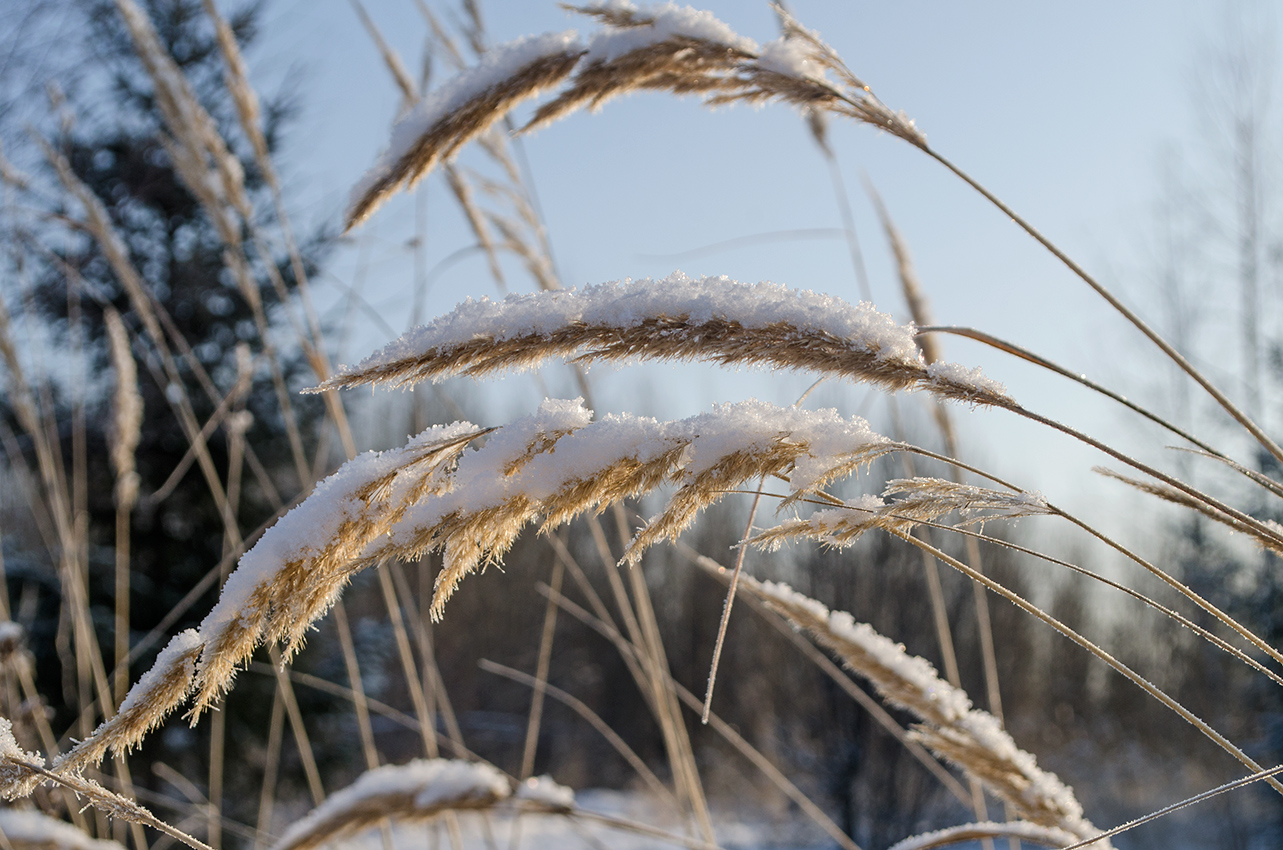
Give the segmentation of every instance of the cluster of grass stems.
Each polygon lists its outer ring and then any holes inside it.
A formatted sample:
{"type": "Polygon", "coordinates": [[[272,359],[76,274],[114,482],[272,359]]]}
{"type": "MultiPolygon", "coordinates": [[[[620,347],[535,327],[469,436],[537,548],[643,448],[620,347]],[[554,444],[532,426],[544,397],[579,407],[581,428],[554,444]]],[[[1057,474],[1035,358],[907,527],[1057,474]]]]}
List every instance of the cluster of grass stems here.
{"type": "MultiPolygon", "coordinates": [[[[1006,546],[1088,577],[1177,622],[1278,685],[1283,654],[1157,565],[1035,492],[959,460],[953,422],[958,402],[1000,409],[1080,440],[1131,471],[1108,473],[1144,492],[1199,513],[1282,553],[1283,530],[1020,403],[991,381],[940,360],[940,333],[966,335],[1123,402],[1122,398],[1031,352],[976,330],[935,327],[901,235],[881,210],[915,328],[891,328],[910,348],[897,350],[886,335],[844,336],[806,318],[801,294],[771,291],[785,305],[771,322],[735,314],[731,300],[711,313],[664,294],[691,281],[640,282],[618,296],[652,297],[641,319],[614,314],[600,292],[566,292],[557,278],[544,230],[512,152],[511,137],[631,91],[698,95],[712,105],[780,102],[803,112],[827,156],[826,119],[843,118],[870,125],[955,173],[1067,266],[1212,397],[1269,454],[1283,462],[1283,450],[1138,316],[1015,212],[936,150],[908,117],[884,105],[821,38],[778,8],[783,36],[762,47],[693,10],[608,4],[577,9],[599,26],[592,38],[551,37],[485,51],[478,17],[471,20],[480,64],[473,68],[431,10],[419,4],[457,79],[426,95],[358,6],[406,104],[391,150],[355,191],[345,225],[356,228],[390,195],[440,170],[502,287],[501,254],[518,256],[542,292],[499,305],[470,333],[466,313],[445,318],[360,366],[334,373],[263,131],[258,104],[233,35],[211,0],[204,1],[225,61],[227,90],[272,198],[279,234],[262,233],[238,164],[135,0],[116,3],[152,82],[175,166],[224,242],[226,267],[255,316],[264,362],[243,361],[233,387],[218,389],[162,310],[98,200],[51,144],[44,148],[51,170],[77,208],[75,226],[96,242],[129,299],[135,331],[108,313],[117,420],[111,455],[117,511],[115,643],[99,646],[87,603],[83,468],[65,466],[44,386],[29,380],[10,315],[0,300],[0,344],[13,408],[37,463],[28,473],[57,535],[61,586],[71,603],[74,664],[86,699],[76,727],[55,731],[42,712],[22,708],[39,697],[21,636],[4,632],[0,793],[45,807],[61,794],[76,832],[49,823],[29,841],[19,824],[0,819],[6,846],[96,847],[114,832],[95,813],[129,824],[129,839],[145,850],[149,828],[201,850],[223,843],[222,715],[208,713],[213,748],[206,804],[173,826],[137,803],[126,755],[180,707],[193,723],[218,703],[257,649],[267,647],[276,684],[270,733],[273,748],[253,840],[269,844],[279,750],[286,727],[295,738],[316,811],[271,846],[304,850],[355,832],[408,820],[439,819],[458,843],[460,814],[530,813],[606,825],[701,849],[718,843],[684,713],[694,711],[842,848],[857,846],[799,787],[709,709],[727,620],[738,592],[906,747],[976,819],[903,840],[899,850],[1003,838],[1062,848],[1101,847],[1140,821],[1103,831],[1089,822],[1072,791],[1005,733],[987,594],[1003,598],[1081,646],[1242,763],[1244,778],[1149,816],[1261,781],[1283,793],[1274,773],[1108,651],[986,573],[980,544],[1006,546]],[[399,450],[358,456],[341,390],[365,384],[401,385],[529,368],[549,360],[569,361],[586,400],[592,391],[582,367],[591,361],[700,360],[726,366],[759,365],[928,395],[946,449],[941,453],[873,434],[861,421],[794,409],[753,410],[766,424],[738,431],[742,407],[674,424],[626,417],[596,423],[581,405],[549,403],[531,418],[502,427],[452,426],[430,429],[399,450]],[[520,770],[511,776],[478,761],[463,740],[432,653],[431,625],[467,574],[502,559],[522,529],[536,523],[555,557],[534,674],[487,663],[486,670],[530,686],[533,695],[520,770]],[[223,522],[224,557],[155,633],[129,644],[130,516],[140,498],[134,463],[140,416],[133,332],[145,339],[187,445],[223,522]],[[805,538],[842,548],[869,532],[890,534],[921,550],[945,674],[840,611],[741,573],[744,550],[805,538]],[[257,367],[269,368],[299,482],[319,481],[329,449],[308,457],[252,266],[267,269],[349,464],[267,532],[239,528],[235,511],[243,477],[255,464],[237,408],[257,367]],[[692,694],[671,677],[649,591],[636,564],[646,546],[675,539],[700,511],[735,490],[754,494],[753,510],[732,564],[679,547],[692,564],[726,580],[728,594],[706,694],[692,694]],[[587,813],[546,780],[531,780],[544,703],[551,697],[581,715],[622,755],[648,790],[678,816],[673,830],[587,813]],[[615,645],[661,730],[670,779],[666,782],[584,703],[547,682],[559,616],[577,618],[615,645]],[[352,700],[368,775],[328,798],[285,664],[319,617],[334,620],[350,686],[322,683],[352,700]],[[415,712],[409,717],[367,697],[341,593],[353,574],[374,567],[415,712]],[[983,524],[1021,515],[1078,527],[1169,586],[1177,600],[1168,604],[1063,559],[986,535],[983,524]],[[962,693],[938,571],[941,564],[971,579],[985,663],[985,711],[962,693]],[[391,714],[421,733],[425,761],[395,768],[378,764],[370,713],[391,714]],[[507,215],[477,205],[473,177],[450,161],[468,143],[477,143],[507,176],[507,215]],[[200,628],[175,636],[145,677],[129,682],[130,663],[156,648],[166,628],[214,583],[227,583],[222,599],[200,628]],[[905,473],[877,496],[845,502],[827,488],[860,467],[888,455],[900,458],[905,473]],[[588,525],[611,595],[600,597],[558,530],[575,517],[588,525]],[[420,609],[401,566],[436,550],[444,559],[429,610],[420,609]],[[673,487],[663,510],[638,530],[622,504],[666,485],[673,487]],[[201,422],[179,376],[187,368],[197,373],[216,413],[201,422]],[[767,528],[757,525],[760,499],[779,498],[799,515],[767,528]],[[292,298],[271,257],[274,239],[287,249],[299,294],[292,298]],[[207,441],[221,429],[232,449],[232,469],[216,468],[207,441]],[[907,730],[849,677],[866,680],[883,700],[916,719],[907,730]],[[522,328],[523,311],[562,310],[559,325],[522,328]],[[37,735],[44,756],[19,748],[9,722],[37,735]],[[945,479],[915,475],[915,458],[945,465],[945,479]],[[549,95],[519,129],[513,110],[541,95],[549,95]],[[967,555],[954,558],[932,539],[961,536],[967,555]],[[1005,821],[989,818],[985,793],[1003,802],[1005,821]],[[586,608],[561,593],[567,578],[584,595],[586,608]],[[1214,632],[1176,608],[1211,615],[1214,632]],[[571,462],[588,455],[605,459],[582,469],[571,462]],[[632,544],[613,550],[607,528],[632,544]]],[[[1130,401],[1128,406],[1277,497],[1283,487],[1130,401]]],[[[5,179],[20,191],[30,180],[6,166],[5,179]]]]}

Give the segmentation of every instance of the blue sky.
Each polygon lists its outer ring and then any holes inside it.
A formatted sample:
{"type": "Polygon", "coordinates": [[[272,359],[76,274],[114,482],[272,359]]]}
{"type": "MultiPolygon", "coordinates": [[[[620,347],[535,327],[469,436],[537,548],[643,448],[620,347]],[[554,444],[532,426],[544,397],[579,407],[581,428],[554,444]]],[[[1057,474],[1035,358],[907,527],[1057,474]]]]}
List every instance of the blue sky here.
{"type": "MultiPolygon", "coordinates": [[[[1165,150],[1195,164],[1196,179],[1216,168],[1215,146],[1196,118],[1195,95],[1226,16],[1219,4],[1194,2],[966,3],[927,2],[867,3],[798,0],[790,6],[804,24],[819,31],[887,104],[912,116],[935,148],[979,179],[1143,312],[1153,313],[1148,249],[1165,150]]],[[[667,273],[724,274],[858,298],[846,244],[838,238],[746,239],[760,234],[841,227],[830,174],[799,117],[785,107],[705,109],[694,99],[645,94],[612,101],[600,114],[577,114],[523,143],[562,275],[568,285],[667,273]],[[689,252],[734,239],[733,247],[689,252]]],[[[1135,396],[1155,386],[1157,362],[1144,342],[1079,281],[965,185],[908,145],[864,126],[834,121],[829,134],[850,194],[877,307],[907,320],[884,240],[860,186],[863,173],[875,183],[908,240],[939,323],[975,326],[1017,342],[1135,396]]],[[[305,111],[288,158],[293,192],[305,221],[336,220],[349,190],[386,142],[399,97],[349,4],[340,0],[283,0],[271,7],[267,42],[255,55],[254,72],[267,82],[298,70],[305,111]]],[[[407,326],[414,279],[415,198],[402,196],[356,232],[331,269],[344,287],[356,280],[383,322],[359,318],[341,359],[356,360],[407,326]]],[[[1118,489],[1086,471],[1101,458],[1006,416],[958,410],[972,456],[1064,502],[1112,504],[1118,489]]],[[[807,377],[664,367],[599,373],[597,406],[679,416],[750,395],[788,404],[808,385],[807,377]]],[[[970,343],[949,338],[945,355],[1005,382],[1021,402],[1154,459],[1171,440],[1139,427],[1072,385],[970,343]]],[[[547,1],[482,2],[492,40],[590,25],[547,1]]],[[[471,241],[442,182],[427,180],[425,264],[430,267],[471,241]]],[[[369,12],[412,70],[418,67],[426,27],[411,0],[371,0],[369,12]]],[[[482,260],[474,257],[447,267],[432,279],[424,316],[442,313],[464,297],[496,294],[482,260]]],[[[765,3],[736,1],[703,4],[742,34],[764,41],[776,36],[775,18],[765,3]]],[[[509,381],[495,389],[496,417],[515,416],[538,403],[529,382],[509,381]]],[[[833,388],[818,396],[824,403],[884,416],[861,388],[833,388]]],[[[1234,319],[1225,299],[1210,292],[1205,317],[1214,325],[1234,319]]],[[[550,393],[576,394],[565,375],[547,374],[550,393]]]]}

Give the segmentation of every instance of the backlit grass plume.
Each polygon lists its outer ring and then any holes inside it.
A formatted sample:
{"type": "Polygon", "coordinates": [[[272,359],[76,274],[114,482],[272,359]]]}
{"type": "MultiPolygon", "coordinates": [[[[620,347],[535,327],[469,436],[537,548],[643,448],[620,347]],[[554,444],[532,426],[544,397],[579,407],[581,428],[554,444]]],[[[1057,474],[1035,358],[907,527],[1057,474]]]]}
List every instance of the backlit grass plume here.
{"type": "Polygon", "coordinates": [[[752,402],[720,406],[710,413],[669,422],[624,414],[595,421],[580,401],[547,401],[535,414],[489,431],[467,423],[432,427],[398,450],[366,453],[344,465],[268,531],[242,559],[199,629],[179,634],[129,694],[119,712],[57,763],[60,771],[76,771],[137,745],[162,719],[195,692],[194,718],[216,701],[257,646],[265,642],[284,642],[288,655],[298,648],[308,628],[329,609],[353,574],[390,558],[411,558],[433,550],[445,553],[430,612],[439,619],[450,596],[464,576],[502,558],[524,527],[535,522],[546,532],[580,515],[671,482],[677,488],[665,507],[637,534],[624,555],[634,561],[648,545],[680,535],[700,511],[736,487],[765,476],[788,477],[793,494],[812,492],[834,477],[899,446],[871,431],[863,419],[752,402]],[[476,450],[468,446],[483,435],[486,443],[476,450]]]}
{"type": "Polygon", "coordinates": [[[835,297],[763,283],[743,284],[724,277],[691,278],[678,272],[662,280],[623,281],[569,290],[510,296],[502,301],[465,301],[452,312],[410,332],[354,367],[345,369],[320,386],[320,390],[374,384],[398,387],[455,376],[481,377],[505,371],[527,369],[551,358],[567,358],[579,363],[651,360],[698,360],[728,366],[742,365],[801,370],[870,383],[885,390],[922,389],[944,398],[1005,407],[1015,405],[1002,386],[973,369],[942,362],[927,364],[915,343],[913,326],[902,326],[863,302],[854,306],[835,297]]]}
{"type": "Polygon", "coordinates": [[[487,50],[480,62],[424,98],[395,126],[386,152],[353,190],[345,223],[350,228],[364,220],[393,192],[416,181],[464,145],[506,117],[517,105],[565,82],[557,96],[539,108],[523,130],[544,126],[581,108],[597,108],[615,95],[646,90],[703,95],[710,105],[777,100],[811,111],[820,109],[868,123],[925,149],[927,140],[907,117],[886,107],[819,37],[780,9],[785,34],[764,46],[736,33],[710,13],[668,3],[644,10],[624,0],[570,8],[597,20],[603,27],[582,42],[575,31],[528,37],[487,50]]]}
{"type": "Polygon", "coordinates": [[[1051,514],[1055,513],[1037,493],[1007,492],[939,479],[938,478],[897,479],[887,482],[881,498],[869,495],[845,505],[816,511],[807,517],[788,521],[753,536],[748,543],[774,550],[787,540],[810,538],[835,546],[849,546],[866,532],[878,528],[905,534],[920,522],[932,522],[952,512],[960,513],[960,526],[981,524],[996,519],[1051,514]],[[901,497],[889,502],[884,499],[895,496],[901,497]]]}

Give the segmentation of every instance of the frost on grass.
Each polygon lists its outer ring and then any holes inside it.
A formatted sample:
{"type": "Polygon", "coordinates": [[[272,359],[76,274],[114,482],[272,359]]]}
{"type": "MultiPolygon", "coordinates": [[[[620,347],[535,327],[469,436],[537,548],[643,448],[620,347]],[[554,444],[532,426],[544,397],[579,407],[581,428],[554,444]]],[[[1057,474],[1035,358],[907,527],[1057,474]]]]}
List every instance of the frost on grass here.
{"type": "Polygon", "coordinates": [[[0,797],[11,800],[29,796],[43,780],[42,774],[32,768],[43,769],[46,760],[40,754],[26,752],[21,748],[13,734],[11,721],[0,716],[0,797]]]}
{"type": "Polygon", "coordinates": [[[404,765],[380,767],[362,774],[353,784],[331,795],[318,807],[288,829],[271,850],[306,850],[371,826],[386,818],[396,821],[426,820],[450,810],[487,808],[510,796],[510,786],[503,774],[488,764],[439,759],[414,760],[404,765]]]}
{"type": "Polygon", "coordinates": [[[124,850],[123,846],[115,841],[94,839],[72,825],[32,810],[0,809],[0,833],[7,842],[5,846],[14,850],[124,850]]]}
{"type": "Polygon", "coordinates": [[[951,513],[959,513],[958,526],[981,525],[991,520],[1053,514],[1054,510],[1038,492],[1002,491],[935,478],[919,477],[888,481],[881,497],[866,495],[838,507],[818,510],[804,518],[789,520],[756,535],[747,542],[768,549],[776,549],[786,541],[802,538],[814,539],[831,546],[842,547],[851,545],[867,531],[880,528],[896,534],[908,533],[916,524],[936,521],[951,513]]]}
{"type": "MultiPolygon", "coordinates": [[[[790,586],[741,577],[742,587],[761,599],[796,626],[812,634],[818,642],[835,652],[852,671],[869,680],[886,700],[915,714],[922,722],[913,729],[913,735],[927,747],[978,779],[1027,819],[1039,825],[1064,830],[1081,840],[1096,836],[1099,831],[1083,817],[1083,811],[1072,790],[1052,774],[1039,768],[1033,755],[1019,748],[995,717],[974,707],[965,693],[941,679],[931,664],[880,634],[867,624],[856,622],[848,612],[830,610],[821,603],[794,591],[790,586]]],[[[1102,840],[1094,850],[1107,850],[1109,844],[1102,840]]]]}
{"type": "Polygon", "coordinates": [[[765,283],[744,284],[723,276],[692,278],[678,272],[662,280],[626,280],[582,288],[511,296],[501,301],[468,299],[452,312],[410,332],[353,367],[348,367],[322,385],[323,389],[372,384],[401,386],[459,375],[478,377],[498,372],[529,369],[550,358],[572,358],[577,361],[697,360],[729,366],[761,366],[802,370],[871,383],[888,390],[925,389],[944,397],[1003,406],[1014,404],[999,384],[984,378],[978,370],[926,364],[916,344],[913,325],[901,325],[864,302],[853,305],[832,296],[765,283]]]}

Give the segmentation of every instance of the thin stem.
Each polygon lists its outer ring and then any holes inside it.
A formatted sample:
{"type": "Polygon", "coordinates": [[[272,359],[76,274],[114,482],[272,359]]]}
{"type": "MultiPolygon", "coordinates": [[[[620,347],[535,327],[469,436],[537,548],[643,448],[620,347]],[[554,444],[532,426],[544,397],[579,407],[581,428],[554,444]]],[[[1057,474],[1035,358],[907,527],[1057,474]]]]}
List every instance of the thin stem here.
{"type": "MultiPolygon", "coordinates": [[[[1052,616],[1005,587],[927,543],[909,535],[893,530],[889,532],[914,545],[926,549],[937,558],[998,594],[1070,639],[1123,675],[1186,721],[1236,759],[1254,772],[1263,769],[1235,745],[1171,697],[1094,643],[1052,616]]],[[[1268,781],[1282,795],[1283,785],[1271,777],[1268,781]]]]}
{"type": "Polygon", "coordinates": [[[919,148],[961,179],[987,199],[1064,264],[1156,345],[1175,363],[1206,391],[1276,459],[1283,463],[1283,449],[1205,377],[1180,353],[1077,263],[1001,200],[968,174],[936,151],[923,144],[919,148]]]}
{"type": "MultiPolygon", "coordinates": [[[[747,547],[742,545],[738,549],[721,616],[709,673],[701,717],[701,723],[708,724],[711,710],[711,702],[719,663],[732,608],[742,570],[747,547]]],[[[761,490],[764,480],[759,484],[758,493],[754,496],[741,540],[741,544],[747,540],[751,533],[761,497],[761,490]]]]}

